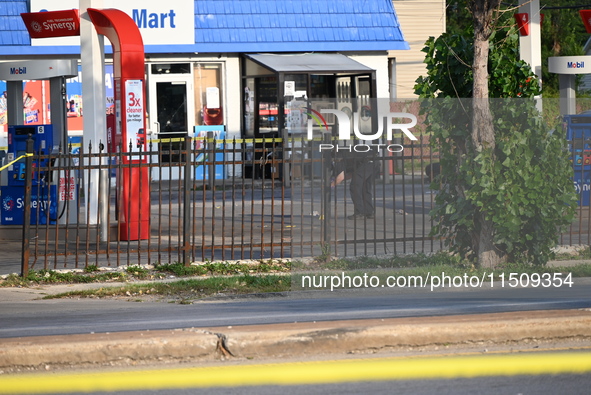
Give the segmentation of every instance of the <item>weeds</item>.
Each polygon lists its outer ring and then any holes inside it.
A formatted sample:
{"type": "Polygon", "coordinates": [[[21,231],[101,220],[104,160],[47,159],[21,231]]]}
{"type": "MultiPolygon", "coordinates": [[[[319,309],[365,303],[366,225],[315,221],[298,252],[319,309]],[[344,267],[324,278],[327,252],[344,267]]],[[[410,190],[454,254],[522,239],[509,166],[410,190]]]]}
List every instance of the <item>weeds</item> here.
{"type": "Polygon", "coordinates": [[[84,272],[88,273],[92,273],[100,271],[97,265],[89,265],[84,268],[84,272]]]}
{"type": "Polygon", "coordinates": [[[555,257],[555,260],[561,261],[566,260],[587,260],[591,259],[591,247],[586,247],[583,249],[575,251],[577,252],[571,253],[557,253],[555,257]]]}
{"type": "Polygon", "coordinates": [[[144,279],[149,277],[150,272],[146,269],[136,265],[137,266],[130,266],[126,267],[125,271],[129,274],[134,276],[140,279],[144,279]]]}
{"type": "MultiPolygon", "coordinates": [[[[463,261],[458,256],[453,256],[445,252],[439,252],[431,255],[422,254],[404,255],[388,257],[376,257],[364,256],[353,258],[345,258],[335,259],[328,261],[324,258],[324,253],[319,257],[315,259],[313,264],[308,268],[321,268],[331,270],[345,270],[368,269],[376,268],[381,269],[408,268],[414,268],[426,266],[447,265],[466,269],[473,266],[463,261]]],[[[299,264],[297,268],[303,268],[299,264]]]]}
{"type": "Polygon", "coordinates": [[[319,263],[326,263],[331,261],[332,253],[331,247],[330,243],[320,243],[321,253],[321,254],[315,258],[315,261],[319,263]]]}
{"type": "Polygon", "coordinates": [[[191,301],[208,296],[222,296],[289,291],[291,284],[291,276],[277,275],[268,275],[262,276],[243,275],[239,276],[228,276],[181,280],[171,283],[130,284],[119,287],[105,287],[93,290],[72,291],[60,294],[46,296],[44,299],[51,299],[69,297],[129,297],[136,301],[138,296],[152,295],[172,297],[180,304],[191,304],[191,301]]]}
{"type": "Polygon", "coordinates": [[[123,286],[111,287],[54,296],[59,297],[69,296],[90,297],[118,296],[134,298],[147,295],[174,299],[175,303],[191,303],[195,299],[211,296],[235,295],[249,293],[282,292],[290,290],[292,278],[295,283],[302,272],[309,274],[340,271],[352,276],[367,273],[381,277],[390,275],[409,276],[425,279],[429,276],[444,273],[449,276],[487,276],[491,273],[496,280],[503,272],[507,278],[508,273],[542,273],[569,272],[574,277],[591,277],[591,264],[585,263],[576,266],[564,267],[535,266],[524,264],[505,264],[493,271],[477,268],[446,252],[440,252],[432,255],[418,254],[401,256],[345,258],[329,260],[319,259],[304,263],[300,261],[284,262],[273,260],[263,260],[245,263],[219,262],[206,262],[202,264],[186,266],[179,262],[167,264],[158,264],[150,269],[137,265],[128,266],[116,271],[101,271],[94,265],[90,265],[77,272],[65,272],[53,270],[30,270],[25,278],[13,274],[0,281],[0,286],[9,287],[25,287],[39,284],[132,281],[136,279],[156,279],[171,276],[186,278],[173,283],[155,282],[144,284],[127,283],[123,286]],[[286,274],[293,271],[294,275],[286,274]]]}
{"type": "Polygon", "coordinates": [[[155,265],[155,270],[166,273],[170,273],[180,277],[186,276],[203,275],[207,273],[207,270],[200,266],[186,266],[181,263],[177,262],[172,264],[165,264],[155,265]]]}
{"type": "Polygon", "coordinates": [[[271,262],[260,261],[256,264],[235,263],[223,262],[207,262],[201,265],[194,265],[186,266],[179,262],[168,264],[156,265],[154,270],[173,274],[180,277],[191,276],[214,275],[254,274],[259,273],[284,272],[291,270],[291,263],[278,264],[271,262]]]}
{"type": "Polygon", "coordinates": [[[98,274],[94,272],[88,273],[59,272],[52,270],[47,270],[43,269],[38,271],[30,270],[27,276],[24,278],[15,274],[10,274],[4,281],[0,280],[0,286],[9,287],[17,287],[28,286],[34,284],[72,283],[108,282],[115,281],[124,281],[127,277],[124,273],[116,272],[107,272],[98,274]]]}

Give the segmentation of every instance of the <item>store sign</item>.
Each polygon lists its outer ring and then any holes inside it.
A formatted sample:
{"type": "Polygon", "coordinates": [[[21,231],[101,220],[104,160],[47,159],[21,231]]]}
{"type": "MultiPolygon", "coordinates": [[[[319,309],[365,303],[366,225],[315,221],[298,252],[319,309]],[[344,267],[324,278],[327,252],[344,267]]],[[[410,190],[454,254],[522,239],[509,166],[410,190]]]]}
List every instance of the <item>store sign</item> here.
{"type": "Polygon", "coordinates": [[[557,57],[548,57],[548,64],[549,72],[559,74],[587,74],[591,73],[591,56],[561,56],[557,57]]]}
{"type": "Polygon", "coordinates": [[[80,21],[77,9],[56,11],[31,13],[25,13],[21,14],[23,20],[31,38],[43,38],[69,36],[78,36],[80,33],[80,21]]]}
{"type": "MultiPolygon", "coordinates": [[[[194,44],[194,2],[190,0],[168,0],[164,2],[160,0],[128,0],[124,2],[117,0],[102,0],[102,7],[93,7],[102,9],[113,8],[118,9],[126,13],[132,18],[139,28],[145,45],[175,45],[194,44]]],[[[36,14],[42,11],[75,10],[79,9],[79,0],[31,0],[31,11],[36,14]]],[[[32,46],[43,46],[80,45],[79,37],[71,37],[43,36],[52,38],[38,39],[32,35],[32,46]]]]}

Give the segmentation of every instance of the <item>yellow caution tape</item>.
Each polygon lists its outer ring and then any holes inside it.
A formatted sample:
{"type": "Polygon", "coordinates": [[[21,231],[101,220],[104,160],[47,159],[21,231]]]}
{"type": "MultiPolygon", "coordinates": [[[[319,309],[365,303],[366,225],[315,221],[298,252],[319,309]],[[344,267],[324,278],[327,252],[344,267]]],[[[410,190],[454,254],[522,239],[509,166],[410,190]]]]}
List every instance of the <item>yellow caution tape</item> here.
{"type": "Polygon", "coordinates": [[[1,167],[0,166],[0,171],[1,171],[12,165],[21,159],[26,157],[33,156],[33,154],[31,153],[27,153],[23,155],[22,155],[16,159],[5,165],[1,167]]]}
{"type": "MultiPolygon", "coordinates": [[[[203,137],[192,137],[191,140],[194,141],[201,141],[209,143],[222,144],[228,144],[257,143],[282,143],[284,139],[278,138],[267,138],[245,139],[237,139],[233,138],[223,139],[219,139],[203,137]]],[[[148,143],[161,143],[180,142],[184,142],[186,138],[164,138],[160,139],[152,139],[148,140],[148,143]]]]}

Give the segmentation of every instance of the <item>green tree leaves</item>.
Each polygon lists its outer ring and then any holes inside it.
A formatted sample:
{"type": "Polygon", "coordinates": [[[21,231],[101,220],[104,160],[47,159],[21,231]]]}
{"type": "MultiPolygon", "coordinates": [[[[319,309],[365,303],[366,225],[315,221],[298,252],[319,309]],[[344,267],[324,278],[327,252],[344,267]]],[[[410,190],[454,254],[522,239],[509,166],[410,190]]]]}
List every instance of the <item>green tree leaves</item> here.
{"type": "Polygon", "coordinates": [[[475,150],[471,143],[472,105],[469,99],[472,95],[472,80],[471,61],[473,54],[470,30],[461,34],[444,34],[437,39],[431,38],[425,45],[427,75],[417,79],[416,93],[425,99],[423,107],[433,144],[440,151],[441,175],[431,185],[437,190],[436,205],[431,214],[437,222],[432,234],[443,237],[451,250],[466,258],[475,260],[476,247],[481,217],[493,222],[494,247],[509,260],[539,264],[545,264],[552,256],[551,248],[556,244],[560,228],[572,221],[576,204],[576,197],[572,180],[572,167],[566,147],[565,132],[561,130],[549,130],[536,107],[534,96],[540,93],[539,82],[527,64],[519,60],[517,36],[506,31],[497,31],[491,39],[489,62],[489,77],[490,105],[495,133],[494,148],[485,146],[475,150]]]}

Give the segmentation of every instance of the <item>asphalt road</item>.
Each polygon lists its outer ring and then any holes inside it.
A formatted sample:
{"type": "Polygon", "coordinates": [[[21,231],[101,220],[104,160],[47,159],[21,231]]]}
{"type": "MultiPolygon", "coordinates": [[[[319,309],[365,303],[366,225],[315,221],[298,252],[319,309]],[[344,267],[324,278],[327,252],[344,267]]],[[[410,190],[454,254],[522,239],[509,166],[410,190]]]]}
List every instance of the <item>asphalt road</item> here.
{"type": "MultiPolygon", "coordinates": [[[[587,393],[591,384],[591,375],[586,374],[578,375],[539,375],[504,377],[483,377],[467,379],[427,379],[392,381],[382,381],[313,385],[281,386],[250,386],[198,389],[193,388],[177,390],[172,389],[160,390],[149,390],[152,395],[191,395],[197,393],[207,395],[274,395],[278,394],[287,395],[322,395],[331,394],[352,395],[365,394],[430,395],[434,394],[443,395],[469,395],[473,394],[488,395],[508,394],[565,395],[578,395],[587,393]]],[[[132,395],[146,395],[146,389],[139,391],[125,391],[109,392],[109,394],[132,395]]],[[[104,394],[104,392],[83,392],[87,394],[104,394]]],[[[83,393],[73,393],[77,395],[82,395],[83,393]]]]}
{"type": "Polygon", "coordinates": [[[221,326],[381,318],[416,317],[541,310],[591,308],[591,278],[575,278],[573,287],[543,288],[522,288],[494,287],[451,289],[432,291],[428,289],[407,288],[325,292],[315,291],[291,292],[287,296],[261,297],[197,301],[189,305],[149,301],[139,303],[135,297],[127,299],[61,299],[39,300],[40,293],[16,297],[13,290],[0,288],[0,338],[31,336],[111,332],[221,326]]]}

